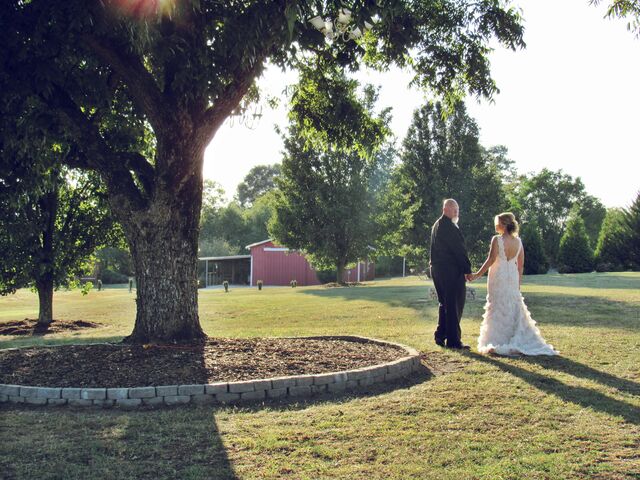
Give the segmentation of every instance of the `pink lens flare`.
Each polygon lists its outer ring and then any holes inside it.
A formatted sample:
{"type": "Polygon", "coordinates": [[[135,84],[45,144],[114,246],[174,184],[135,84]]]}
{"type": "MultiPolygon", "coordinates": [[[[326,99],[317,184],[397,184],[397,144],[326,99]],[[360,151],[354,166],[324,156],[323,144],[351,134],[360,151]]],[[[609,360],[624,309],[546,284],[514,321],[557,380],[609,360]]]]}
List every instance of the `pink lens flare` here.
{"type": "Polygon", "coordinates": [[[154,17],[171,16],[179,0],[107,0],[107,5],[122,14],[139,19],[146,19],[154,17]]]}

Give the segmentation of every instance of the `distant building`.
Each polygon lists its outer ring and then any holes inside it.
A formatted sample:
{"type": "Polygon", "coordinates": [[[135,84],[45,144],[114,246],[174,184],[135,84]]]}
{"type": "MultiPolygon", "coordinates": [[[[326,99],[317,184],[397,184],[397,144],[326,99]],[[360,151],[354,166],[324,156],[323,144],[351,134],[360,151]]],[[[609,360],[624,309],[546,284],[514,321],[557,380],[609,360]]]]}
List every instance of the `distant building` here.
{"type": "MultiPolygon", "coordinates": [[[[226,281],[230,284],[255,286],[258,280],[262,280],[264,286],[288,286],[292,280],[296,280],[298,286],[317,285],[321,284],[316,272],[303,255],[295,251],[275,244],[269,239],[246,246],[251,254],[220,257],[202,257],[198,259],[202,262],[200,269],[201,274],[204,278],[204,286],[219,285],[226,281]]],[[[366,260],[359,263],[353,268],[345,270],[343,280],[349,282],[366,281],[375,280],[375,266],[372,261],[366,260]]]]}

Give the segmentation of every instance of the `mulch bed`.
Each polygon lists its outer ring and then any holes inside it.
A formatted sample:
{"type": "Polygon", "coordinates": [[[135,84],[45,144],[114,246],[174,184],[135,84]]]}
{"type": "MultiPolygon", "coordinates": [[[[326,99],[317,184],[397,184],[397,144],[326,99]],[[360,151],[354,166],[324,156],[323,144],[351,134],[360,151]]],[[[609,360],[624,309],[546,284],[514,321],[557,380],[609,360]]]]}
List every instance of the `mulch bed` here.
{"type": "Polygon", "coordinates": [[[37,326],[37,319],[30,319],[26,318],[20,321],[4,322],[0,323],[0,335],[30,336],[34,336],[81,330],[89,328],[96,328],[104,326],[94,322],[80,320],[73,321],[69,320],[54,320],[45,328],[37,326]]]}
{"type": "Polygon", "coordinates": [[[209,338],[205,343],[198,345],[129,345],[125,344],[69,345],[53,347],[31,347],[0,351],[0,383],[49,387],[130,387],[187,384],[204,384],[222,381],[233,381],[303,374],[315,374],[360,368],[390,361],[406,356],[406,352],[394,346],[335,339],[287,339],[269,338],[243,339],[209,338]]]}

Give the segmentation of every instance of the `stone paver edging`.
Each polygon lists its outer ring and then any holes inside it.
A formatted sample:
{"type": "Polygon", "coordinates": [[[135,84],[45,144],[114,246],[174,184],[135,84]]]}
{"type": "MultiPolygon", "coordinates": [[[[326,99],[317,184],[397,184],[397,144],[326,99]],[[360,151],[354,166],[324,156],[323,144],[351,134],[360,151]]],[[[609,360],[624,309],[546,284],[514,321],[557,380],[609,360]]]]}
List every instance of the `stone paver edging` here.
{"type": "Polygon", "coordinates": [[[125,409],[132,409],[143,406],[175,405],[192,403],[199,404],[233,404],[272,399],[303,398],[330,392],[356,391],[377,384],[392,382],[406,376],[420,369],[419,353],[413,348],[391,342],[359,336],[315,336],[313,337],[289,337],[307,339],[346,340],[364,343],[371,342],[386,345],[393,345],[405,351],[406,355],[394,361],[362,368],[337,372],[305,375],[300,375],[243,381],[221,382],[209,384],[154,386],[124,388],[59,388],[0,384],[0,403],[22,403],[34,405],[58,406],[65,405],[81,407],[85,406],[118,407],[125,409]]]}

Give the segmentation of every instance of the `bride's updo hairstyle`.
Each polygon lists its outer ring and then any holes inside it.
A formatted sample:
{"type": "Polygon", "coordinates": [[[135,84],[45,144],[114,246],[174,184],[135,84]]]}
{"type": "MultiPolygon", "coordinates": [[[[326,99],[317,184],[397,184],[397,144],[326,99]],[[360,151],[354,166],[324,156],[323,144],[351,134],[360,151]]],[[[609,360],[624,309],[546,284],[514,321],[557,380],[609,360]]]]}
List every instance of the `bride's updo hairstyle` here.
{"type": "Polygon", "coordinates": [[[519,231],[519,226],[513,213],[509,212],[505,212],[500,214],[495,217],[495,225],[502,225],[507,233],[512,235],[517,236],[519,231]]]}

